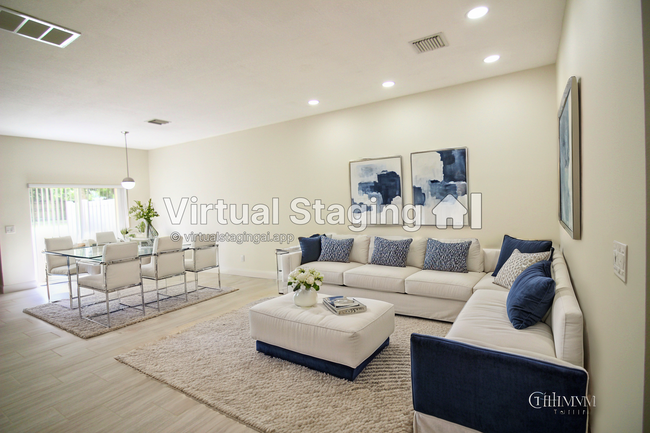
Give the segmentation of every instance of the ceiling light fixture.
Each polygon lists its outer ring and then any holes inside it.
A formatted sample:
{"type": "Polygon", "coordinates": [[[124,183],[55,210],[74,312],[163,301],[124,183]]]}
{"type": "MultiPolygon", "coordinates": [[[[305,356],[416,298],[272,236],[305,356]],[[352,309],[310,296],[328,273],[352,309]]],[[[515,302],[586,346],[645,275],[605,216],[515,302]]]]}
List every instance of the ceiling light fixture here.
{"type": "Polygon", "coordinates": [[[500,56],[498,55],[493,55],[486,57],[484,60],[485,63],[491,63],[495,62],[500,59],[500,56]]]}
{"type": "Polygon", "coordinates": [[[396,84],[392,81],[387,81],[383,83],[382,82],[382,86],[386,88],[389,88],[394,86],[396,84]]]}
{"type": "Polygon", "coordinates": [[[318,105],[320,101],[315,99],[313,100],[308,101],[308,104],[313,106],[318,105]]]}
{"type": "Polygon", "coordinates": [[[126,135],[128,134],[128,131],[121,131],[124,135],[125,145],[126,159],[127,173],[127,177],[122,180],[121,185],[126,189],[130,189],[134,188],[135,184],[135,183],[134,179],[130,177],[129,173],[128,156],[128,152],[127,139],[126,135]]]}
{"type": "Polygon", "coordinates": [[[480,6],[473,9],[468,12],[466,16],[471,19],[477,19],[482,17],[486,15],[489,9],[488,8],[484,6],[480,6]]]}

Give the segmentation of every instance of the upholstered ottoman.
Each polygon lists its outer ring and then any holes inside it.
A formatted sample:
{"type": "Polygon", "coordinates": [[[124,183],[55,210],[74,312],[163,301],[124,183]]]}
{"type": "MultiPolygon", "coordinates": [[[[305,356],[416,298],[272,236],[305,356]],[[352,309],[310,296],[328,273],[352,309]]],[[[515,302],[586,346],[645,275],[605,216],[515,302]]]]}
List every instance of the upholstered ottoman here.
{"type": "Polygon", "coordinates": [[[366,312],[347,315],[337,315],[329,311],[322,303],[322,299],[328,295],[318,294],[318,302],[314,307],[305,309],[295,306],[293,302],[293,293],[266,301],[251,308],[249,312],[251,335],[256,341],[257,350],[268,355],[280,358],[345,379],[353,380],[380,351],[389,344],[389,336],[394,332],[394,305],[382,301],[357,298],[368,307],[366,312]]]}

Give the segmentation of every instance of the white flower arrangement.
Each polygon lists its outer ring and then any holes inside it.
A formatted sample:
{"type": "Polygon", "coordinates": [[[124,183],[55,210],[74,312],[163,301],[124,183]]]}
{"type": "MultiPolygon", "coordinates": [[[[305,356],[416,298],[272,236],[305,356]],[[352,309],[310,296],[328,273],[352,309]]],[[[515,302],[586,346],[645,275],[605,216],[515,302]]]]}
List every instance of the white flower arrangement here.
{"type": "Polygon", "coordinates": [[[323,277],[321,273],[314,269],[305,269],[300,267],[290,273],[288,279],[288,286],[293,288],[293,291],[297,291],[302,288],[307,289],[311,288],[318,291],[323,282],[323,277]]]}

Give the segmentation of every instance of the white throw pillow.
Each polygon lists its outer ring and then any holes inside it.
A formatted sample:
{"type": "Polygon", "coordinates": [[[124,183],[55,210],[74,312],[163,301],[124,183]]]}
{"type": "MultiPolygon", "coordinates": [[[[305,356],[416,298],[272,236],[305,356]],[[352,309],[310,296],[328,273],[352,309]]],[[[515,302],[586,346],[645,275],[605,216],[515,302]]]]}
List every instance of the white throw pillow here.
{"type": "Polygon", "coordinates": [[[350,253],[349,260],[351,262],[356,262],[364,264],[368,264],[368,254],[370,241],[370,237],[366,235],[355,235],[351,234],[343,235],[328,233],[326,236],[336,240],[348,239],[352,238],[354,241],[352,249],[350,253]]]}
{"type": "Polygon", "coordinates": [[[550,258],[551,252],[529,253],[522,253],[517,249],[515,249],[508,260],[504,264],[495,278],[494,283],[505,288],[510,289],[517,277],[528,267],[536,263],[550,258]]]}
{"type": "MultiPolygon", "coordinates": [[[[406,266],[413,266],[422,269],[424,264],[424,259],[426,251],[427,242],[427,238],[415,237],[410,246],[406,262],[406,266]]],[[[370,237],[368,257],[368,263],[371,261],[374,250],[374,246],[375,236],[370,237]]],[[[401,240],[408,239],[411,237],[397,236],[378,236],[388,240],[401,240]]]]}
{"type": "MultiPolygon", "coordinates": [[[[455,239],[443,239],[435,238],[435,240],[445,243],[460,243],[472,240],[468,254],[467,261],[467,268],[468,272],[484,272],[484,259],[483,252],[480,245],[479,240],[475,238],[455,239]]],[[[426,240],[425,242],[425,251],[426,249],[426,240]]]]}

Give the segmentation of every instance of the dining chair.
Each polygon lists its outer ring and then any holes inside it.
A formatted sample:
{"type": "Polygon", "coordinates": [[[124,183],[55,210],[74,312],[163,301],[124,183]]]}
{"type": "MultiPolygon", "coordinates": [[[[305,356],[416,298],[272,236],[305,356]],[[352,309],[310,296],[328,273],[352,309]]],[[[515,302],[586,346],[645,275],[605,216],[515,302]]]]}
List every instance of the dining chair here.
{"type": "Polygon", "coordinates": [[[188,301],[186,274],[184,263],[184,252],[182,248],[182,238],[175,241],[168,236],[164,237],[159,237],[155,238],[150,263],[142,266],[142,275],[144,279],[154,280],[156,287],[156,301],[158,310],[160,310],[160,301],[159,280],[165,280],[165,291],[167,288],[167,279],[176,276],[182,275],[184,280],[185,300],[188,301]]]}
{"type": "MultiPolygon", "coordinates": [[[[62,256],[50,254],[45,254],[45,261],[46,267],[45,272],[48,302],[51,302],[50,283],[50,276],[66,276],[67,278],[69,292],[70,308],[73,309],[72,275],[78,272],[74,259],[62,256]]],[[[68,250],[73,248],[73,242],[70,236],[47,238],[44,239],[45,247],[45,251],[55,251],[68,250]]],[[[82,268],[81,273],[86,271],[82,268]]],[[[58,284],[62,282],[52,284],[58,284]]]]}
{"type": "Polygon", "coordinates": [[[96,241],[98,246],[100,246],[111,243],[115,243],[119,242],[115,235],[115,233],[111,231],[107,232],[97,232],[96,235],[96,241]]]}
{"type": "MultiPolygon", "coordinates": [[[[219,246],[213,241],[204,241],[196,240],[190,244],[188,251],[191,251],[191,257],[185,257],[185,270],[194,273],[195,285],[195,290],[199,290],[198,279],[198,273],[207,270],[217,268],[218,274],[218,287],[221,288],[219,260],[219,246]]],[[[202,286],[205,288],[212,288],[207,286],[202,286]]]]}
{"type": "MultiPolygon", "coordinates": [[[[83,308],[79,308],[79,317],[111,328],[111,314],[109,297],[110,293],[118,292],[118,300],[120,290],[140,286],[141,301],[143,315],[146,315],[145,307],[143,281],[137,243],[115,243],[104,245],[102,253],[101,266],[101,273],[97,275],[90,275],[82,277],[77,276],[77,284],[78,296],[80,296],[80,289],[85,288],[105,294],[107,325],[92,319],[104,313],[84,317],[82,313],[83,308]]],[[[86,263],[86,261],[78,260],[77,264],[86,263]]],[[[121,301],[118,301],[118,307],[122,305],[121,301]]]]}

